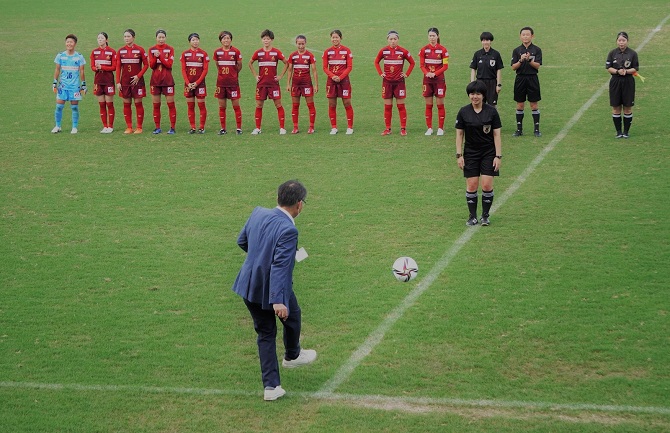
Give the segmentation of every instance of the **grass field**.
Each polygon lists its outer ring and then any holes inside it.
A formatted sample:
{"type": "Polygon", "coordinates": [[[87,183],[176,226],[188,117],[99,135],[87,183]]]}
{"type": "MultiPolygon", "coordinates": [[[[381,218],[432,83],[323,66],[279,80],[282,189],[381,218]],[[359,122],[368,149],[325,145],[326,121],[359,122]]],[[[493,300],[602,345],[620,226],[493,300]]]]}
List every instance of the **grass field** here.
{"type": "MultiPolygon", "coordinates": [[[[0,152],[0,432],[479,432],[647,432],[670,431],[670,240],[668,193],[668,93],[662,86],[670,81],[670,6],[667,1],[609,2],[604,1],[442,2],[271,2],[270,13],[242,1],[186,3],[177,1],[115,2],[113,8],[85,1],[66,8],[58,2],[2,2],[0,152]],[[95,97],[87,95],[82,103],[79,134],[52,134],[54,102],[51,90],[53,59],[70,31],[79,37],[78,50],[88,59],[99,31],[107,31],[112,47],[122,46],[122,32],[129,27],[137,31],[137,44],[149,48],[156,28],[165,28],[177,53],[187,49],[187,34],[200,32],[202,48],[211,53],[221,29],[229,29],[246,60],[260,44],[259,33],[267,27],[276,32],[275,46],[288,54],[295,34],[304,33],[317,57],[329,46],[329,31],[339,27],[354,54],[353,87],[355,134],[330,136],[325,95],[317,95],[317,134],[279,137],[274,106],[266,103],[263,135],[252,137],[254,80],[245,65],[241,75],[245,135],[219,137],[213,74],[207,80],[210,87],[208,130],[204,136],[187,136],[186,103],[178,96],[177,136],[124,136],[121,99],[116,98],[116,133],[102,136],[95,97]],[[277,185],[290,178],[299,178],[309,189],[308,203],[297,224],[309,258],[295,267],[295,288],[304,313],[303,346],[320,352],[314,366],[280,373],[288,396],[274,403],[263,402],[254,331],[246,307],[229,289],[244,258],[234,240],[253,207],[274,205],[277,185]],[[464,90],[469,78],[469,63],[483,30],[491,31],[506,64],[500,105],[504,157],[490,227],[465,229],[464,179],[455,161],[453,122],[458,108],[468,103],[464,90]],[[420,73],[408,79],[408,137],[379,137],[383,124],[380,84],[372,63],[390,28],[400,32],[400,43],[416,55],[432,25],[440,29],[442,42],[449,50],[446,137],[425,137],[420,73]],[[544,56],[541,105],[543,138],[514,138],[513,74],[508,60],[522,26],[532,25],[544,56]],[[630,140],[615,140],[605,84],[604,62],[619,30],[626,30],[639,54],[644,84],[639,83],[630,140]],[[413,283],[397,283],[389,270],[396,256],[411,255],[421,267],[413,283]]],[[[145,131],[152,129],[150,101],[145,99],[145,131]]],[[[66,107],[63,130],[69,130],[70,112],[66,107]]],[[[288,126],[291,101],[284,95],[288,126]]],[[[303,101],[301,124],[308,118],[303,101]]]]}

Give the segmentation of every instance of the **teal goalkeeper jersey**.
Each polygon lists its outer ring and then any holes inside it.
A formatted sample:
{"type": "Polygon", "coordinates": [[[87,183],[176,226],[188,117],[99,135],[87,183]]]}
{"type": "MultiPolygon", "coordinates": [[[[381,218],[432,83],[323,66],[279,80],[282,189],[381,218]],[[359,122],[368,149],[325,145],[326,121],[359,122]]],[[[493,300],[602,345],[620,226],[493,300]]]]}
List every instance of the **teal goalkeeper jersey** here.
{"type": "Polygon", "coordinates": [[[60,77],[60,88],[71,91],[78,91],[80,87],[80,66],[86,64],[85,58],[80,53],[76,52],[72,55],[68,55],[66,50],[56,56],[54,63],[58,64],[61,68],[60,77]]]}

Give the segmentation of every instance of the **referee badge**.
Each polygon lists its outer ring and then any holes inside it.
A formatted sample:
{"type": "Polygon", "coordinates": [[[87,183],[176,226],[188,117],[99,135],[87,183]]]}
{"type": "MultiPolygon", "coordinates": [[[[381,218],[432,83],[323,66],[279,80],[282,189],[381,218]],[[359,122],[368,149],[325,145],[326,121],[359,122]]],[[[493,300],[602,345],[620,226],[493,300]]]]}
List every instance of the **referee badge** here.
{"type": "Polygon", "coordinates": [[[491,59],[489,62],[491,67],[495,67],[496,61],[497,60],[491,59]]]}
{"type": "Polygon", "coordinates": [[[630,68],[631,62],[630,60],[626,60],[624,63],[624,67],[626,68],[630,68]]]}
{"type": "Polygon", "coordinates": [[[483,132],[486,134],[490,133],[491,129],[491,125],[483,125],[483,132]]]}

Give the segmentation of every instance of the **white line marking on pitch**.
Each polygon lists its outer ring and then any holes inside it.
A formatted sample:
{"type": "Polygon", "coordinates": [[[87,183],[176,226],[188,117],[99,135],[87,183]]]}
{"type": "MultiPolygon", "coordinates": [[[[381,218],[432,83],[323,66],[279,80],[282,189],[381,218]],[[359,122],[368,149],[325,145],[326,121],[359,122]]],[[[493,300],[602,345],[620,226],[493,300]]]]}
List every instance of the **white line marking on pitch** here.
{"type": "MultiPolygon", "coordinates": [[[[382,340],[388,331],[432,284],[445,269],[453,258],[481,227],[476,226],[466,230],[455,242],[453,246],[444,254],[429,272],[390,314],[383,321],[352,354],[348,361],[337,370],[333,377],[324,384],[317,394],[323,397],[334,392],[342,383],[346,381],[360,364],[382,340]]],[[[497,198],[491,209],[492,213],[505,204],[508,199],[515,193],[543,160],[568,133],[584,114],[603,93],[609,87],[606,81],[592,96],[572,117],[560,131],[527,167],[514,183],[497,198]]],[[[637,49],[638,53],[645,46],[670,18],[668,14],[657,27],[650,32],[637,49]]]]}
{"type": "MultiPolygon", "coordinates": [[[[406,397],[392,397],[376,395],[358,395],[333,393],[325,394],[310,392],[293,392],[289,395],[297,397],[358,404],[362,403],[392,405],[396,406],[421,405],[438,407],[473,407],[521,409],[605,412],[640,413],[670,415],[670,408],[664,407],[620,405],[576,404],[561,404],[545,402],[510,401],[488,400],[472,400],[445,398],[406,397]]],[[[54,384],[30,382],[8,382],[0,382],[0,388],[19,389],[31,389],[60,391],[65,390],[87,392],[121,392],[161,394],[177,394],[207,396],[225,396],[260,397],[261,392],[253,391],[212,389],[184,387],[164,387],[121,385],[54,384]]]]}

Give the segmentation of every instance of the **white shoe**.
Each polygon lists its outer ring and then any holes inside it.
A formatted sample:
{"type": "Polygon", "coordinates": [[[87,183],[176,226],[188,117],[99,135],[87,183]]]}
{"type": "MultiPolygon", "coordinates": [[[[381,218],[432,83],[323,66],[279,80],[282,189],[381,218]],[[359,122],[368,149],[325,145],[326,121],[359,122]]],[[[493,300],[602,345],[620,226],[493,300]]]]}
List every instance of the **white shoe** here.
{"type": "Polygon", "coordinates": [[[426,136],[431,136],[433,132],[433,129],[432,128],[428,128],[426,132],[425,133],[426,136]]]}
{"type": "Polygon", "coordinates": [[[251,135],[257,135],[261,133],[261,129],[257,128],[256,128],[252,130],[251,135]]]}
{"type": "Polygon", "coordinates": [[[295,368],[312,363],[317,357],[317,354],[315,350],[302,349],[297,359],[291,360],[282,359],[282,366],[285,368],[295,368]]]}
{"type": "MultiPolygon", "coordinates": [[[[286,135],[287,132],[286,129],[282,128],[279,129],[279,134],[282,135],[286,135]]],[[[253,132],[252,133],[253,135],[253,132]]]]}
{"type": "Polygon", "coordinates": [[[338,129],[336,128],[332,128],[330,132],[330,135],[336,135],[338,133],[338,129]]]}
{"type": "Polygon", "coordinates": [[[286,392],[281,386],[278,386],[273,388],[269,387],[265,387],[267,388],[264,390],[264,400],[267,401],[274,401],[278,399],[286,394],[286,392]]]}
{"type": "Polygon", "coordinates": [[[57,133],[61,132],[61,127],[57,126],[55,126],[51,131],[51,133],[57,133]]]}
{"type": "Polygon", "coordinates": [[[352,135],[354,131],[353,128],[347,128],[346,133],[346,135],[352,135]]]}
{"type": "Polygon", "coordinates": [[[114,129],[112,127],[108,127],[107,130],[106,134],[107,133],[109,134],[113,133],[114,129]]]}
{"type": "Polygon", "coordinates": [[[78,133],[78,129],[75,127],[73,127],[71,131],[71,134],[76,134],[78,133]]]}
{"type": "Polygon", "coordinates": [[[437,130],[437,134],[435,135],[439,136],[443,136],[444,134],[444,130],[440,128],[437,130]]]}

